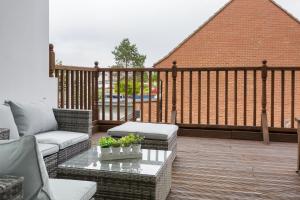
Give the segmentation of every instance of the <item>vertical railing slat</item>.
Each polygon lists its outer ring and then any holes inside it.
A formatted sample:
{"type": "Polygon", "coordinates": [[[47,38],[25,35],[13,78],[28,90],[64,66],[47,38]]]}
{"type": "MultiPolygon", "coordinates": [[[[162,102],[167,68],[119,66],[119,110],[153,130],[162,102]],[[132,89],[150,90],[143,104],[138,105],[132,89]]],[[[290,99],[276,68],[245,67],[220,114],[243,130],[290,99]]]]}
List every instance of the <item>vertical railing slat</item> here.
{"type": "Polygon", "coordinates": [[[291,128],[295,128],[295,122],[294,124],[295,118],[295,70],[292,70],[291,73],[291,128]]]}
{"type": "Polygon", "coordinates": [[[247,70],[244,70],[244,93],[243,91],[244,95],[244,100],[243,98],[244,102],[243,104],[244,112],[244,121],[243,119],[244,123],[244,126],[248,125],[247,124],[247,70]]]}
{"type": "Polygon", "coordinates": [[[202,77],[201,72],[202,71],[198,71],[198,124],[201,124],[201,99],[202,101],[201,92],[201,86],[202,88],[201,83],[201,75],[202,77]]]}
{"type": "Polygon", "coordinates": [[[129,120],[128,119],[128,71],[125,71],[125,121],[129,120]]]}
{"type": "Polygon", "coordinates": [[[75,91],[73,90],[75,90],[74,83],[75,85],[74,75],[75,71],[70,71],[71,75],[71,83],[70,81],[71,85],[71,109],[74,109],[74,95],[75,91]]]}
{"type": "Polygon", "coordinates": [[[183,125],[184,121],[183,117],[184,107],[184,101],[183,103],[184,99],[184,71],[181,71],[181,95],[180,93],[181,97],[181,122],[183,125]]]}
{"type": "Polygon", "coordinates": [[[168,81],[169,83],[168,78],[168,72],[166,72],[165,75],[165,123],[168,123],[168,90],[169,92],[168,87],[168,81]]]}
{"type": "Polygon", "coordinates": [[[255,69],[253,72],[253,126],[256,126],[256,122],[257,122],[256,118],[257,112],[256,113],[257,107],[257,77],[256,73],[257,73],[255,69]]]}
{"type": "Polygon", "coordinates": [[[189,85],[189,123],[192,124],[192,97],[193,99],[192,92],[192,71],[190,71],[189,74],[189,80],[190,78],[189,85]]]}
{"type": "Polygon", "coordinates": [[[141,100],[140,111],[140,116],[142,123],[144,120],[144,111],[143,113],[144,109],[144,73],[142,70],[141,75],[141,97],[140,102],[141,100]]]}
{"type": "Polygon", "coordinates": [[[79,100],[80,96],[79,92],[80,88],[79,84],[80,80],[80,72],[78,71],[76,71],[76,97],[75,95],[76,100],[75,98],[76,109],[77,109],[81,108],[79,106],[79,100]]]}
{"type": "Polygon", "coordinates": [[[236,127],[237,123],[237,93],[238,95],[237,87],[237,83],[238,79],[237,78],[238,72],[236,69],[234,72],[234,124],[236,127]]]}
{"type": "Polygon", "coordinates": [[[117,74],[117,121],[120,121],[120,71],[118,71],[117,74]]]}
{"type": "Polygon", "coordinates": [[[64,70],[61,70],[60,77],[60,108],[64,108],[64,70]]]}
{"type": "Polygon", "coordinates": [[[160,107],[160,72],[157,72],[157,81],[156,79],[157,85],[157,106],[156,110],[157,108],[157,112],[156,115],[157,113],[156,120],[158,122],[160,122],[160,110],[161,112],[160,107]]]}
{"type": "Polygon", "coordinates": [[[92,91],[91,89],[92,85],[91,87],[92,81],[92,76],[91,78],[92,74],[89,70],[87,73],[89,74],[87,74],[88,76],[88,85],[87,89],[88,93],[88,107],[89,111],[91,109],[92,101],[92,91]]]}
{"type": "Polygon", "coordinates": [[[275,79],[275,72],[273,69],[271,72],[271,113],[270,111],[271,117],[271,127],[274,127],[274,113],[275,115],[274,110],[274,101],[275,95],[274,95],[275,79]]]}
{"type": "Polygon", "coordinates": [[[70,107],[70,103],[69,99],[70,101],[70,95],[69,97],[70,93],[70,83],[69,74],[70,74],[69,70],[66,70],[66,84],[65,82],[66,88],[66,108],[69,109],[70,107]]]}
{"type": "Polygon", "coordinates": [[[216,74],[216,91],[215,89],[216,93],[216,110],[215,108],[216,112],[216,124],[219,124],[219,72],[217,69],[216,74]]]}
{"type": "Polygon", "coordinates": [[[113,74],[111,70],[109,73],[109,79],[110,77],[109,84],[110,99],[109,112],[109,118],[112,122],[113,118],[113,104],[112,97],[113,93],[112,88],[113,90],[113,84],[112,86],[113,82],[113,74]]]}
{"type": "Polygon", "coordinates": [[[285,110],[285,97],[284,99],[285,91],[285,71],[283,70],[281,70],[281,127],[284,128],[284,120],[285,112],[284,114],[285,110]]]}
{"type": "Polygon", "coordinates": [[[80,109],[84,109],[84,101],[83,103],[84,97],[83,98],[84,94],[84,92],[83,89],[84,91],[83,86],[84,85],[83,82],[84,82],[83,71],[80,71],[80,109]]]}
{"type": "Polygon", "coordinates": [[[133,106],[132,110],[133,114],[133,121],[136,121],[136,112],[135,114],[136,106],[136,73],[134,70],[133,75],[133,96],[132,94],[133,102],[133,106]]]}
{"type": "Polygon", "coordinates": [[[106,90],[105,85],[105,71],[103,71],[102,74],[102,120],[105,120],[105,88],[106,90]]]}
{"type": "Polygon", "coordinates": [[[210,71],[207,71],[207,124],[210,124],[210,71]]]}
{"type": "Polygon", "coordinates": [[[225,125],[228,125],[228,79],[229,79],[228,75],[228,71],[226,69],[225,74],[225,125]]]}
{"type": "Polygon", "coordinates": [[[151,107],[151,105],[152,97],[151,99],[152,95],[151,96],[152,88],[152,73],[153,72],[149,71],[149,86],[148,101],[148,122],[151,122],[151,113],[152,115],[151,109],[152,111],[151,107]]]}
{"type": "Polygon", "coordinates": [[[84,90],[84,109],[87,109],[87,81],[88,83],[87,76],[87,71],[84,71],[84,86],[83,84],[84,90]]]}

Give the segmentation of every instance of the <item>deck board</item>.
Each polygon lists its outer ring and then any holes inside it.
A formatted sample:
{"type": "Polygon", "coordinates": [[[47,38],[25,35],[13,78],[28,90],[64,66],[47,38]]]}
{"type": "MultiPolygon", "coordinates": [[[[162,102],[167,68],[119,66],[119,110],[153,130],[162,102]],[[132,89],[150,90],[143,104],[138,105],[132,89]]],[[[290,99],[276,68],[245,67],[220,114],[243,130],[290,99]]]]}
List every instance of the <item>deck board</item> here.
{"type": "MultiPolygon", "coordinates": [[[[174,162],[172,180],[172,187],[169,195],[168,200],[191,200],[214,199],[218,200],[235,199],[239,200],[244,199],[257,199],[300,200],[300,177],[295,173],[297,160],[296,161],[297,145],[290,143],[272,143],[269,145],[265,145],[261,142],[253,141],[201,138],[180,136],[178,139],[178,151],[176,160],[174,162]]],[[[97,134],[94,141],[102,134],[97,134]]]]}

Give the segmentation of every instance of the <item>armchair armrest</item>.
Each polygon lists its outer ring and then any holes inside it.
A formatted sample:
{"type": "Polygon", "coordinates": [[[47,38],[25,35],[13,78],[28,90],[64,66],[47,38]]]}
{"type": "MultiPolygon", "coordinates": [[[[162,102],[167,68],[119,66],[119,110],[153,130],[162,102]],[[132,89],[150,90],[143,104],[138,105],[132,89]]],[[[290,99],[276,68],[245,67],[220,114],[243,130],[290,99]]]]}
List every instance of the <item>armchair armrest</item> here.
{"type": "Polygon", "coordinates": [[[92,128],[92,111],[88,110],[79,110],[59,109],[53,109],[54,114],[58,124],[58,129],[64,131],[68,131],[86,133],[90,136],[91,136],[92,128]]]}
{"type": "Polygon", "coordinates": [[[0,128],[0,140],[8,140],[10,135],[10,130],[8,129],[0,128]]]}

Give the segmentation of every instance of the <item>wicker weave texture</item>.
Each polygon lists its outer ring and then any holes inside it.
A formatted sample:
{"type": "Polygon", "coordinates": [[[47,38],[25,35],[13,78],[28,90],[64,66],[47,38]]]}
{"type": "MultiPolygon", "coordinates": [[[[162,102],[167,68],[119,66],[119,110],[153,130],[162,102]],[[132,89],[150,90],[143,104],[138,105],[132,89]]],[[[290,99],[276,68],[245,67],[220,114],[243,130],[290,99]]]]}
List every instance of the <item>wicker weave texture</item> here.
{"type": "Polygon", "coordinates": [[[92,111],[88,110],[79,110],[59,109],[53,109],[55,117],[58,123],[58,129],[64,131],[68,131],[86,133],[90,135],[88,136],[91,136],[92,128],[92,111]]]}
{"type": "Polygon", "coordinates": [[[9,138],[10,133],[9,129],[0,128],[0,140],[8,140],[9,138]]]}
{"type": "Polygon", "coordinates": [[[23,177],[5,176],[0,176],[0,200],[22,200],[23,198],[23,183],[24,179],[23,177]]]}
{"type": "Polygon", "coordinates": [[[89,139],[71,146],[68,147],[59,151],[58,154],[58,164],[60,164],[80,153],[91,148],[91,140],[89,139]]]}

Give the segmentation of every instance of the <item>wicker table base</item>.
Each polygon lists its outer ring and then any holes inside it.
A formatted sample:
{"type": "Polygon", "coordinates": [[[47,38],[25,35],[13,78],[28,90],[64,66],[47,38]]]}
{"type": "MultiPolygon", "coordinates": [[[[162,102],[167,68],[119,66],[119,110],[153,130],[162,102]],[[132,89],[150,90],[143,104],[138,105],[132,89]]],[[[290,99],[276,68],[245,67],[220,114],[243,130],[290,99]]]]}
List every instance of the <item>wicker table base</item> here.
{"type": "Polygon", "coordinates": [[[156,150],[143,150],[143,159],[130,159],[118,161],[99,161],[97,150],[93,146],[93,148],[71,159],[60,165],[58,169],[58,177],[61,178],[83,180],[93,181],[97,182],[97,192],[95,196],[96,200],[112,199],[135,200],[147,199],[152,200],[164,200],[166,199],[171,188],[171,184],[172,160],[170,151],[156,150]]]}

